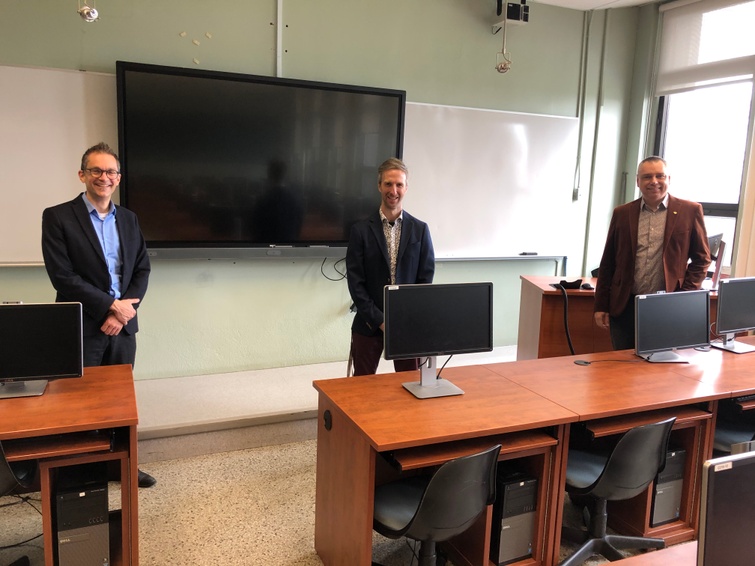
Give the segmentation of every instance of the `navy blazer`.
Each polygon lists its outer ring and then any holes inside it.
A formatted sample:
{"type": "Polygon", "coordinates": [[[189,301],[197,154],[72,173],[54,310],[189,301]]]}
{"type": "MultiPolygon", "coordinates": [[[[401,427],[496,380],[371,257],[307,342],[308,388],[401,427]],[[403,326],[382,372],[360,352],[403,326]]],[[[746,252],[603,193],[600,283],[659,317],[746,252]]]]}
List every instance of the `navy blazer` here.
{"type": "MultiPolygon", "coordinates": [[[[352,326],[352,331],[367,336],[378,334],[380,325],[384,322],[383,309],[383,287],[390,284],[390,261],[380,216],[377,210],[367,218],[352,225],[346,257],[347,279],[349,291],[357,310],[352,326]]],[[[435,266],[434,251],[428,225],[404,211],[403,216],[396,268],[396,284],[409,284],[432,283],[435,266]]]]}
{"type": "MultiPolygon", "coordinates": [[[[700,288],[711,261],[702,207],[699,203],[669,196],[663,244],[663,263],[666,292],[695,290],[700,288]]],[[[627,308],[633,287],[641,198],[616,208],[613,213],[600,266],[595,294],[595,312],[609,312],[611,316],[618,317],[627,308]]]]}
{"type": "MultiPolygon", "coordinates": [[[[99,333],[114,299],[109,293],[110,279],[104,254],[81,194],[71,201],[45,209],[42,218],[42,250],[46,269],[53,286],[57,290],[56,302],[82,302],[84,335],[91,336],[99,333]]],[[[145,243],[135,213],[116,205],[116,226],[119,234],[122,258],[121,299],[137,298],[141,301],[146,293],[150,271],[150,265],[145,243]]],[[[138,315],[123,326],[122,332],[132,334],[138,331],[138,315]]],[[[138,309],[139,303],[133,306],[138,309]]]]}

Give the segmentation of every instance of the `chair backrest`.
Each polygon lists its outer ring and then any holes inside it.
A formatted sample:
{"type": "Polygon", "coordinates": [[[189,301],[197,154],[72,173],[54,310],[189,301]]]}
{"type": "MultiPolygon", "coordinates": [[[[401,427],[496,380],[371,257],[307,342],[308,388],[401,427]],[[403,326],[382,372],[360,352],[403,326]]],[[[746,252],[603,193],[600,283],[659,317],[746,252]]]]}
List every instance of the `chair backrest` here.
{"type": "Polygon", "coordinates": [[[714,255],[714,250],[711,248],[711,258],[714,266],[712,271],[707,271],[707,276],[711,278],[711,288],[717,290],[722,268],[724,253],[727,244],[723,241],[721,239],[714,255]]]}
{"type": "Polygon", "coordinates": [[[18,465],[11,466],[7,460],[1,442],[0,445],[0,497],[10,493],[18,487],[30,487],[35,476],[36,462],[32,461],[24,462],[18,465]]]}
{"type": "Polygon", "coordinates": [[[16,488],[17,488],[19,484],[14,473],[6,459],[4,451],[0,443],[0,497],[8,494],[16,488]]]}
{"type": "Polygon", "coordinates": [[[670,433],[676,419],[673,417],[660,422],[635,427],[624,434],[612,451],[602,473],[591,492],[594,496],[609,500],[620,500],[632,498],[645,490],[655,477],[665,466],[670,433]]]}
{"type": "Polygon", "coordinates": [[[458,458],[445,463],[435,472],[426,489],[411,525],[405,535],[416,540],[442,541],[461,533],[471,526],[487,505],[492,504],[495,499],[497,462],[501,445],[497,445],[479,453],[458,458]]]}

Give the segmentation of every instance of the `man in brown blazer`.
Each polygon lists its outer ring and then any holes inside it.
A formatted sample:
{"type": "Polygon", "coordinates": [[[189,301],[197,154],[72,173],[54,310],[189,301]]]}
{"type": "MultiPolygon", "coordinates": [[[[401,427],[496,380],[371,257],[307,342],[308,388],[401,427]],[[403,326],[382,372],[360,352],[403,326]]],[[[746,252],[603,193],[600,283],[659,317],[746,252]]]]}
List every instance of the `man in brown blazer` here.
{"type": "Polygon", "coordinates": [[[660,157],[653,156],[645,159],[638,166],[637,185],[642,195],[640,199],[620,206],[614,209],[599,270],[595,294],[594,321],[601,328],[610,329],[613,348],[617,350],[634,348],[634,295],[700,289],[711,261],[701,204],[668,195],[670,176],[667,172],[667,163],[660,157]]]}

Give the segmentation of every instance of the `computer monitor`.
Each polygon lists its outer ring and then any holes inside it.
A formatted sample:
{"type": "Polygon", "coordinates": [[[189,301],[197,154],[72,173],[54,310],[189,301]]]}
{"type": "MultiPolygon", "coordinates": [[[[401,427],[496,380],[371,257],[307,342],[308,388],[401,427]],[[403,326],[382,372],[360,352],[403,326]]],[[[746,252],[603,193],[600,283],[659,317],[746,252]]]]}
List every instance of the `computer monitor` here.
{"type": "Polygon", "coordinates": [[[462,390],[436,374],[436,356],[493,351],[493,285],[489,282],[468,283],[388,285],[384,290],[384,333],[385,359],[427,358],[420,364],[420,382],[403,383],[404,387],[419,398],[427,398],[463,394],[462,390]]]}
{"type": "Polygon", "coordinates": [[[79,377],[83,376],[82,307],[80,303],[45,303],[41,304],[0,304],[0,398],[34,396],[43,394],[49,379],[79,377]]]}
{"type": "Polygon", "coordinates": [[[722,342],[712,342],[712,346],[731,352],[742,353],[755,351],[755,346],[735,341],[735,333],[744,332],[755,329],[755,277],[723,279],[719,282],[717,304],[717,318],[714,332],[722,338],[722,342]]]}
{"type": "Polygon", "coordinates": [[[687,362],[676,351],[681,349],[710,346],[709,325],[709,292],[705,290],[697,290],[647,295],[639,295],[635,297],[635,340],[636,354],[651,362],[687,362]]]}
{"type": "Polygon", "coordinates": [[[755,553],[755,512],[755,452],[738,453],[706,461],[703,466],[703,476],[697,566],[751,566],[755,553]]]}

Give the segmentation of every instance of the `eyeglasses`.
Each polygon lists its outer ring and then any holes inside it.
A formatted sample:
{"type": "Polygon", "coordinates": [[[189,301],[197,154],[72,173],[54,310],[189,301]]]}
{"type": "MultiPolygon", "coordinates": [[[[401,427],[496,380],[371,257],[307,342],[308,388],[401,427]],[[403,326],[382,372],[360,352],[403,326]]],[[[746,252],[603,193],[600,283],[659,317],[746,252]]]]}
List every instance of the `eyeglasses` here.
{"type": "Polygon", "coordinates": [[[104,172],[108,178],[113,179],[117,177],[120,173],[120,171],[113,169],[103,170],[99,168],[88,168],[83,170],[88,173],[95,178],[99,178],[104,172]]]}
{"type": "Polygon", "coordinates": [[[668,175],[661,173],[657,174],[645,174],[641,175],[640,179],[644,181],[652,181],[656,179],[660,181],[665,181],[668,175]]]}

